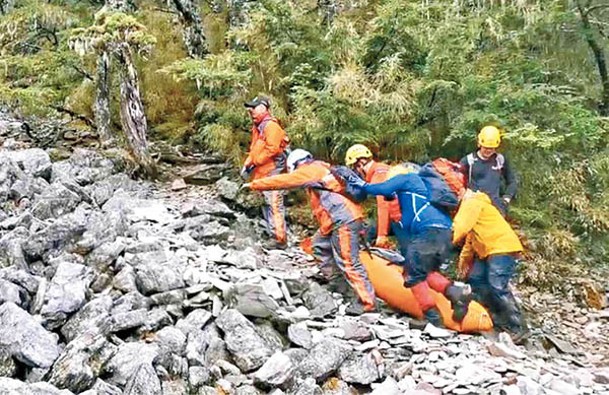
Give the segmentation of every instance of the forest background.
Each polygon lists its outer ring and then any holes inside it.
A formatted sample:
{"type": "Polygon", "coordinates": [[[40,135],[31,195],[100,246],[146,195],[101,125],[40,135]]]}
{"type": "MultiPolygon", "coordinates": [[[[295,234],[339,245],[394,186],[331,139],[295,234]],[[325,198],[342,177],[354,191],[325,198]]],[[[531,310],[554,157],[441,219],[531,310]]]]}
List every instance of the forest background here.
{"type": "MultiPolygon", "coordinates": [[[[171,0],[167,1],[91,0],[0,0],[0,104],[27,116],[70,118],[75,127],[96,130],[101,139],[136,147],[140,138],[217,151],[238,165],[247,149],[250,124],[242,103],[260,92],[272,96],[274,114],[282,120],[295,146],[307,148],[320,158],[342,163],[346,149],[353,143],[367,143],[381,160],[422,162],[440,156],[456,160],[474,149],[476,132],[482,124],[495,123],[506,130],[502,150],[519,173],[521,188],[509,214],[527,237],[529,254],[522,281],[558,291],[566,278],[589,276],[609,263],[609,81],[606,58],[609,47],[609,3],[602,0],[344,0],[260,0],[171,0]],[[118,131],[132,128],[134,132],[128,139],[118,131]]],[[[145,148],[134,156],[149,156],[145,148]]]]}

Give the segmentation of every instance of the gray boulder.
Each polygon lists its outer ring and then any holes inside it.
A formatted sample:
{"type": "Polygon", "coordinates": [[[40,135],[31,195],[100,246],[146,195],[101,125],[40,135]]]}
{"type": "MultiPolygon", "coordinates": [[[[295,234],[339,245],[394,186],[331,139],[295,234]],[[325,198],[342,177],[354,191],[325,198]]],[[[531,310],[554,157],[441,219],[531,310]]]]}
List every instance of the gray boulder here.
{"type": "Polygon", "coordinates": [[[144,295],[148,295],[154,293],[169,291],[175,289],[184,287],[183,274],[180,268],[173,263],[168,263],[160,265],[153,265],[151,264],[138,266],[136,269],[137,274],[136,281],[138,288],[144,295]]]}
{"type": "Polygon", "coordinates": [[[93,276],[92,270],[86,266],[67,262],[61,262],[58,266],[52,280],[49,284],[45,294],[44,303],[41,310],[41,314],[47,323],[48,327],[57,327],[63,324],[67,319],[68,315],[76,311],[85,304],[87,288],[91,283],[93,276]]]}
{"type": "Polygon", "coordinates": [[[86,305],[73,315],[70,318],[62,328],[61,331],[66,340],[71,341],[86,331],[96,328],[100,329],[105,328],[110,324],[109,313],[113,303],[112,298],[106,294],[90,301],[86,305]]]}
{"type": "Polygon", "coordinates": [[[61,388],[67,388],[74,392],[79,393],[91,387],[100,373],[101,367],[105,364],[115,351],[116,347],[109,344],[103,335],[96,334],[89,332],[78,337],[68,344],[53,366],[50,373],[49,382],[54,385],[61,388]]]}
{"type": "Polygon", "coordinates": [[[224,299],[227,303],[229,307],[234,308],[246,316],[262,318],[273,316],[279,307],[278,303],[267,294],[262,286],[258,284],[234,284],[224,292],[224,299]]]}
{"type": "Polygon", "coordinates": [[[110,375],[108,382],[120,386],[124,386],[134,375],[139,368],[141,364],[151,364],[159,354],[159,348],[157,344],[134,343],[125,343],[120,345],[117,351],[111,359],[105,366],[105,372],[110,375]]]}
{"type": "Polygon", "coordinates": [[[317,380],[323,380],[338,369],[345,360],[350,356],[352,349],[348,343],[342,340],[328,337],[313,346],[309,353],[297,367],[301,377],[311,377],[317,380]]]}
{"type": "Polygon", "coordinates": [[[136,368],[125,387],[124,395],[160,395],[162,394],[160,381],[151,363],[140,363],[136,368]]]}
{"type": "Polygon", "coordinates": [[[360,384],[367,385],[379,379],[379,372],[375,361],[370,353],[362,356],[351,356],[342,364],[338,372],[339,376],[345,381],[349,383],[360,384]]]}
{"type": "Polygon", "coordinates": [[[28,269],[29,267],[25,258],[24,252],[22,247],[26,241],[30,237],[28,230],[22,227],[18,227],[7,233],[0,238],[0,267],[8,267],[13,266],[21,270],[28,269]]]}
{"type": "Polygon", "coordinates": [[[337,305],[334,299],[330,293],[318,284],[313,282],[310,285],[309,289],[305,291],[302,297],[305,305],[309,310],[313,317],[323,317],[335,313],[337,310],[337,305]]]}
{"type": "Polygon", "coordinates": [[[39,219],[44,220],[51,218],[57,218],[73,211],[78,206],[82,199],[79,195],[65,186],[61,182],[57,182],[50,185],[41,195],[36,197],[36,203],[33,207],[32,212],[35,217],[39,219]]]}
{"type": "Polygon", "coordinates": [[[109,178],[114,171],[114,165],[112,161],[103,157],[95,151],[77,148],[69,159],[62,161],[53,163],[52,168],[51,182],[58,180],[72,180],[76,182],[80,185],[86,185],[109,178]]]}
{"type": "Polygon", "coordinates": [[[61,390],[48,383],[42,382],[32,383],[34,384],[25,383],[21,381],[9,378],[0,377],[0,394],[13,395],[65,395],[73,395],[73,393],[68,390],[61,390]]]}
{"type": "Polygon", "coordinates": [[[4,280],[0,279],[0,304],[8,302],[11,302],[24,309],[28,309],[29,301],[29,297],[27,291],[21,287],[11,282],[4,280]]]}
{"type": "Polygon", "coordinates": [[[288,356],[281,352],[277,352],[271,356],[254,375],[254,380],[256,384],[265,388],[285,386],[293,378],[295,371],[295,367],[288,356]]]}
{"type": "Polygon", "coordinates": [[[289,340],[296,345],[307,349],[311,348],[313,343],[311,332],[307,328],[306,324],[304,323],[299,323],[290,325],[287,332],[289,340]]]}
{"type": "Polygon", "coordinates": [[[135,271],[131,265],[125,265],[116,275],[113,279],[112,284],[114,288],[123,292],[128,292],[137,291],[136,276],[135,271]]]}
{"type": "Polygon", "coordinates": [[[197,330],[201,330],[209,321],[212,317],[211,313],[203,309],[198,309],[189,313],[185,318],[178,320],[176,327],[180,330],[186,335],[192,331],[197,330]]]}
{"type": "Polygon", "coordinates": [[[217,326],[225,333],[224,338],[228,349],[237,365],[243,372],[248,372],[261,367],[273,353],[270,348],[264,340],[257,332],[254,326],[251,322],[235,309],[229,309],[220,315],[216,321],[217,326]]]}
{"type": "Polygon", "coordinates": [[[17,164],[22,171],[29,176],[50,179],[52,164],[49,155],[43,150],[39,148],[32,148],[28,149],[15,151],[6,151],[1,153],[0,155],[8,155],[12,161],[17,164]]]}
{"type": "Polygon", "coordinates": [[[47,331],[31,316],[26,312],[14,304],[9,302],[0,306],[0,347],[5,347],[13,357],[25,364],[32,367],[49,368],[59,355],[60,350],[57,344],[58,341],[57,336],[47,331]]]}

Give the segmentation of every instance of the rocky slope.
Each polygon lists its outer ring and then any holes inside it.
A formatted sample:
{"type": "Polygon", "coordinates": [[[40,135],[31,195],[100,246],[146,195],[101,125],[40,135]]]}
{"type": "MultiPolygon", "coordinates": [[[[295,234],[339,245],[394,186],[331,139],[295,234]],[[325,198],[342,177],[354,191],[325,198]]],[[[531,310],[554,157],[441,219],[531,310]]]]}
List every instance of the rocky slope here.
{"type": "MultiPolygon", "coordinates": [[[[552,347],[542,347],[534,340],[528,348],[514,346],[506,336],[494,340],[429,328],[387,309],[358,317],[346,316],[343,296],[316,282],[317,266],[296,248],[285,251],[266,251],[256,246],[261,234],[260,224],[237,211],[237,185],[225,178],[210,186],[158,185],[134,181],[119,172],[115,163],[93,152],[77,148],[69,159],[52,163],[46,151],[39,149],[9,150],[0,150],[0,384],[0,394],[269,394],[476,394],[609,394],[609,369],[593,366],[588,359],[555,338],[552,347]]],[[[607,325],[600,314],[592,320],[599,331],[607,325]]]]}

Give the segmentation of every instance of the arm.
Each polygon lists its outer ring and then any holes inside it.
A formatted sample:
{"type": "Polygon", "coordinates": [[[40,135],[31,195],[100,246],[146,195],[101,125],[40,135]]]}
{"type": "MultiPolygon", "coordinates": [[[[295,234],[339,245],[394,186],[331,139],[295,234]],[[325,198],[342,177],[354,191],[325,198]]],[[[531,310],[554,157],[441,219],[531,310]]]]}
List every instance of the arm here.
{"type": "Polygon", "coordinates": [[[276,156],[282,152],[281,146],[285,136],[285,132],[283,130],[276,122],[271,121],[266,124],[264,132],[266,137],[264,141],[259,139],[256,145],[250,154],[252,165],[259,166],[269,162],[276,156]]]}
{"type": "Polygon", "coordinates": [[[372,184],[368,184],[363,187],[367,194],[377,196],[381,195],[389,198],[393,197],[394,193],[404,190],[406,186],[404,180],[404,176],[396,176],[384,182],[380,183],[372,184]]]}
{"type": "MultiPolygon", "coordinates": [[[[383,196],[377,196],[376,200],[377,202],[377,237],[387,237],[389,233],[390,223],[390,217],[389,210],[390,202],[386,200],[383,196]]],[[[372,183],[376,183],[380,181],[384,178],[384,174],[375,173],[371,180],[372,183]]]]}
{"type": "Polygon", "coordinates": [[[467,234],[464,245],[459,256],[457,266],[457,275],[458,279],[466,279],[469,272],[474,261],[475,256],[475,252],[473,246],[473,233],[471,232],[467,234]]]}
{"type": "Polygon", "coordinates": [[[459,163],[461,166],[461,171],[464,176],[465,182],[465,186],[467,189],[469,182],[469,173],[470,169],[469,168],[469,164],[467,159],[467,155],[461,159],[459,163]]]}
{"type": "Polygon", "coordinates": [[[469,198],[463,200],[459,209],[453,221],[453,244],[456,244],[460,241],[472,230],[476,223],[480,214],[482,208],[475,198],[469,198]]]}
{"type": "Polygon", "coordinates": [[[515,197],[518,187],[518,180],[516,175],[509,163],[506,158],[505,160],[503,170],[503,174],[505,178],[506,182],[506,190],[504,196],[509,198],[511,201],[515,197]]]}
{"type": "Polygon", "coordinates": [[[249,185],[252,190],[258,190],[262,191],[267,190],[272,190],[291,189],[309,186],[321,181],[321,176],[312,172],[306,167],[299,167],[294,172],[287,174],[281,174],[252,181],[249,185]]]}

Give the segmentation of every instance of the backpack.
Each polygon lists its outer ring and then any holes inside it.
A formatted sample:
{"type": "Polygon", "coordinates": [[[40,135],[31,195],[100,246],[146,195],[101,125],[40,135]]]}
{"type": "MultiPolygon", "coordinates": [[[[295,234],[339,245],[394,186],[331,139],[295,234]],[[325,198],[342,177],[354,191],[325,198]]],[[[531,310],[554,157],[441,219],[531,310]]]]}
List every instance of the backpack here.
{"type": "MultiPolygon", "coordinates": [[[[471,153],[466,156],[469,170],[468,173],[468,177],[467,184],[469,185],[471,184],[472,174],[472,169],[475,162],[477,160],[474,154],[475,153],[471,153]]],[[[503,169],[505,162],[505,157],[500,153],[496,153],[496,170],[504,171],[503,170],[503,169]]]]}
{"type": "Polygon", "coordinates": [[[341,194],[353,201],[359,203],[363,202],[367,197],[367,193],[361,188],[366,182],[353,170],[346,166],[337,166],[331,166],[329,170],[336,180],[341,184],[342,188],[341,194]]]}
{"type": "Polygon", "coordinates": [[[453,211],[459,204],[460,198],[465,190],[465,177],[462,172],[462,166],[458,163],[452,162],[444,158],[439,158],[422,166],[419,173],[428,190],[428,198],[431,204],[446,211],[453,211]]]}

